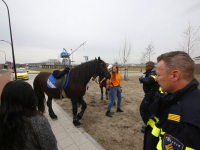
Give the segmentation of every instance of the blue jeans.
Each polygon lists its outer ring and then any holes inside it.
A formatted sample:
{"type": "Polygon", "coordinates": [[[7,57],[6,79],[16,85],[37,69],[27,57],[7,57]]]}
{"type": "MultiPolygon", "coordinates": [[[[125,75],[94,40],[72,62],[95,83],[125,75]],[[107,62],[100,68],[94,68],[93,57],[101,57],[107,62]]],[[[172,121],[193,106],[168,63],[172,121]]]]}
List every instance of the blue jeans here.
{"type": "Polygon", "coordinates": [[[110,97],[110,101],[108,105],[108,109],[106,110],[110,111],[111,107],[112,107],[114,102],[115,102],[116,96],[118,97],[117,106],[117,108],[120,108],[121,101],[122,97],[120,87],[118,86],[114,87],[109,87],[110,97]]]}

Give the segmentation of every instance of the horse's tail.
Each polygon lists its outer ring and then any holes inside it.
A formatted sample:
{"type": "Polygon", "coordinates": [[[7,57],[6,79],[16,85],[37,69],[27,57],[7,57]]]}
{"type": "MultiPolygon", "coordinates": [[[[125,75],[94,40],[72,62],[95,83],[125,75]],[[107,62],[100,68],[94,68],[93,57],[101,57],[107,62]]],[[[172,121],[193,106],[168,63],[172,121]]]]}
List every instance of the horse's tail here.
{"type": "Polygon", "coordinates": [[[46,102],[45,98],[44,91],[42,91],[42,88],[41,90],[39,82],[39,78],[38,75],[39,77],[39,73],[34,80],[33,85],[35,94],[38,100],[38,109],[39,113],[43,114],[45,110],[45,102],[46,102]]]}

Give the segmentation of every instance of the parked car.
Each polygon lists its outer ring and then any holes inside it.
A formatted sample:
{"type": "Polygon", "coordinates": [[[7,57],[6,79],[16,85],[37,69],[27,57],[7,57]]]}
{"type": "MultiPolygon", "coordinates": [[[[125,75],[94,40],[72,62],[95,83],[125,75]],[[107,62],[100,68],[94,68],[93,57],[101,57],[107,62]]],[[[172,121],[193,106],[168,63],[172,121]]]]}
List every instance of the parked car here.
{"type": "MultiPolygon", "coordinates": [[[[27,72],[26,68],[17,68],[16,71],[17,77],[17,81],[18,79],[21,80],[28,80],[29,79],[28,74],[28,70],[27,72]]],[[[15,80],[15,73],[13,73],[13,80],[15,80]]]]}

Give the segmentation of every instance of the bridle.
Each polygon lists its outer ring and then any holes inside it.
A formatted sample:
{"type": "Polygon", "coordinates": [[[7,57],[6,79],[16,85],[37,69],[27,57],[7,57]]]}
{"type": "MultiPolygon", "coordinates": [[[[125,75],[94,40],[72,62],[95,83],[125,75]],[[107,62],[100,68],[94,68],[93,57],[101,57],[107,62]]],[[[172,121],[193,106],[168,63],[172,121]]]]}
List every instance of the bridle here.
{"type": "Polygon", "coordinates": [[[102,72],[100,72],[102,75],[103,73],[106,79],[110,79],[111,77],[110,72],[106,69],[108,68],[103,67],[103,63],[101,63],[100,66],[100,71],[102,72]]]}
{"type": "MultiPolygon", "coordinates": [[[[108,72],[107,68],[103,67],[103,63],[101,63],[100,66],[100,74],[104,74],[102,75],[105,76],[106,79],[110,79],[111,76],[109,70],[108,72]]],[[[97,84],[101,84],[97,82],[96,78],[98,75],[97,76],[92,78],[92,80],[96,82],[97,84]]]]}

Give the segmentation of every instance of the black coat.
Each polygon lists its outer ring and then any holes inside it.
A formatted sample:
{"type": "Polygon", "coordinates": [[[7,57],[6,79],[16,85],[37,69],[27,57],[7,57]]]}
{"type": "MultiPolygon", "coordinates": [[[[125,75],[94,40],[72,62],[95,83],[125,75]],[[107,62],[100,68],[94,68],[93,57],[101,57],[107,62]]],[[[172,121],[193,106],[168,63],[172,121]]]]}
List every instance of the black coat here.
{"type": "Polygon", "coordinates": [[[170,147],[177,150],[181,149],[185,150],[186,147],[192,148],[198,150],[200,150],[200,91],[198,88],[198,82],[195,78],[184,88],[179,90],[172,94],[168,94],[167,96],[162,96],[158,94],[156,95],[156,99],[154,103],[150,106],[150,110],[151,116],[149,122],[146,124],[150,124],[150,121],[155,123],[156,129],[161,129],[157,138],[153,133],[152,124],[147,126],[145,134],[144,145],[144,150],[156,150],[156,147],[159,146],[163,148],[170,147]],[[159,122],[155,120],[155,117],[159,118],[159,122]],[[159,142],[159,137],[163,140],[159,142]]]}
{"type": "Polygon", "coordinates": [[[139,81],[143,83],[143,89],[145,94],[151,94],[152,92],[153,96],[157,90],[158,91],[159,90],[159,86],[157,81],[155,81],[155,79],[151,76],[156,76],[156,68],[151,68],[153,69],[148,70],[144,73],[145,75],[144,79],[143,77],[139,78],[139,81]]]}

